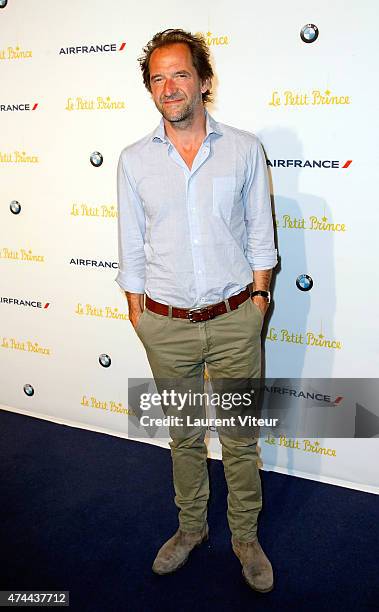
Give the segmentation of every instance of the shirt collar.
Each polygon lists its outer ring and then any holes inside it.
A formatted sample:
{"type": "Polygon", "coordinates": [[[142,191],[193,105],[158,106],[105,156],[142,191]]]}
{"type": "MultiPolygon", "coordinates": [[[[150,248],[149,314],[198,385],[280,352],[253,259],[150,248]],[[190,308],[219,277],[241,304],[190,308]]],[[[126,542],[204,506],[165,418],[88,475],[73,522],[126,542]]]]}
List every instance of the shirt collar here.
{"type": "MultiPolygon", "coordinates": [[[[205,111],[206,119],[206,139],[211,134],[216,134],[222,137],[223,133],[220,124],[216,121],[213,118],[207,111],[205,111]]],[[[165,133],[163,117],[158,126],[153,132],[151,137],[152,141],[159,141],[167,144],[169,142],[165,133]]]]}
{"type": "Polygon", "coordinates": [[[165,133],[164,127],[163,116],[159,124],[152,134],[152,141],[158,141],[166,143],[168,142],[165,133]]]}
{"type": "Polygon", "coordinates": [[[206,110],[206,134],[207,138],[210,134],[216,134],[222,137],[223,133],[221,126],[206,110]]]}

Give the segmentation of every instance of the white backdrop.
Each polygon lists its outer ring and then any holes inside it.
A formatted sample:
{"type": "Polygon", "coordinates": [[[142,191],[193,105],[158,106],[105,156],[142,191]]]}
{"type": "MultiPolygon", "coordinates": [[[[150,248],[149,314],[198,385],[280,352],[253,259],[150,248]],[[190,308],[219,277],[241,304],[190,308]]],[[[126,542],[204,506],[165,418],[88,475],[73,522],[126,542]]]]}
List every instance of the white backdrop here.
{"type": "MultiPolygon", "coordinates": [[[[204,33],[210,46],[215,72],[215,103],[208,108],[215,119],[258,134],[265,148],[270,166],[281,266],[274,285],[275,307],[268,325],[266,343],[266,374],[274,377],[375,378],[378,360],[376,254],[378,215],[375,175],[377,155],[376,1],[320,1],[312,8],[299,0],[284,4],[276,0],[268,4],[239,0],[215,3],[193,0],[190,6],[167,0],[158,3],[138,4],[123,0],[82,0],[78,2],[10,0],[0,11],[0,174],[1,196],[0,218],[1,408],[127,437],[128,423],[127,378],[151,376],[144,350],[127,319],[127,300],[114,280],[117,273],[117,229],[116,166],[121,149],[154,129],[160,118],[144,87],[136,59],[145,43],[158,31],[173,26],[204,33]],[[308,45],[300,39],[300,29],[309,22],[319,28],[319,39],[308,45]],[[299,291],[295,280],[304,273],[314,281],[311,291],[299,291]],[[90,154],[100,152],[104,161],[98,168],[90,164],[90,154]],[[98,356],[106,354],[111,360],[110,368],[101,366],[98,356]],[[22,207],[18,215],[10,210],[13,200],[22,207]]],[[[330,439],[316,442],[335,451],[331,456],[267,443],[261,439],[263,467],[374,492],[378,491],[378,439],[330,439]]],[[[218,446],[211,444],[213,456],[219,456],[218,446]]]]}

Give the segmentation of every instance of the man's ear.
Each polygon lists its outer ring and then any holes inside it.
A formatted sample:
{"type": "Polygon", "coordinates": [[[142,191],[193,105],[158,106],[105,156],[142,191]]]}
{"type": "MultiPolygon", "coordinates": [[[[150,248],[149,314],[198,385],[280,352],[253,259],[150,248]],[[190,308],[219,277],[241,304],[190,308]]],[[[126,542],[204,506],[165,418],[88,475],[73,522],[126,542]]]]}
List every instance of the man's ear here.
{"type": "Polygon", "coordinates": [[[202,82],[201,89],[201,93],[205,93],[206,91],[211,89],[211,79],[207,78],[202,82]]]}

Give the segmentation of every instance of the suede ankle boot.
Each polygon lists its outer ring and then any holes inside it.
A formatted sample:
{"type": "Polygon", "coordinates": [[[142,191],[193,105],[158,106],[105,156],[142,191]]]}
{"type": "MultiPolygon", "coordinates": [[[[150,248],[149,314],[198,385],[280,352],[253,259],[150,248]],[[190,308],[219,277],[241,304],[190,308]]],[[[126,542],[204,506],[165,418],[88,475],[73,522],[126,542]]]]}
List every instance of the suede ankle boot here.
{"type": "Polygon", "coordinates": [[[242,574],[249,586],[256,591],[263,593],[273,590],[273,573],[271,564],[261,547],[257,538],[248,542],[242,542],[232,538],[232,544],[233,550],[240,561],[242,566],[242,574]]]}
{"type": "Polygon", "coordinates": [[[195,546],[199,546],[202,542],[208,539],[208,526],[206,523],[202,530],[194,532],[187,532],[183,531],[179,528],[175,534],[161,547],[154,561],[152,571],[160,575],[172,573],[184,565],[188,558],[190,553],[195,546]]]}

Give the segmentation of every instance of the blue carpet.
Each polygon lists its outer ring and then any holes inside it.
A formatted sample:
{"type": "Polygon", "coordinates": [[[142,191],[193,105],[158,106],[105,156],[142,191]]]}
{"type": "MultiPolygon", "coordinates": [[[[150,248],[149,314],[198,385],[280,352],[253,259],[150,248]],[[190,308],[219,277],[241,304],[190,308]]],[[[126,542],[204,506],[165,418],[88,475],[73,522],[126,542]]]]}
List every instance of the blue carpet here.
{"type": "Polygon", "coordinates": [[[142,611],[216,612],[244,610],[307,611],[362,611],[379,609],[379,505],[377,496],[280,474],[262,472],[264,507],[260,520],[260,540],[273,565],[276,579],[275,590],[268,594],[256,594],[243,582],[239,563],[232,551],[226,517],[226,489],[221,461],[209,461],[211,492],[209,514],[210,540],[192,553],[187,564],[175,574],[160,577],[151,572],[151,564],[159,547],[177,529],[177,510],[173,501],[170,454],[168,450],[115,437],[73,428],[0,410],[0,463],[1,483],[0,528],[0,590],[70,590],[70,610],[84,612],[142,611]]]}

